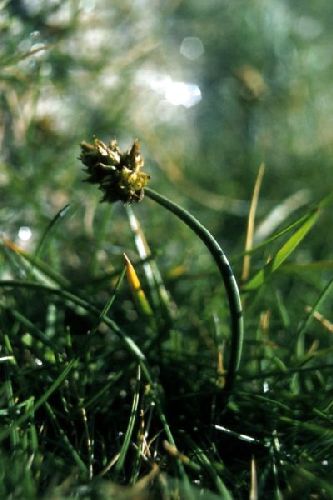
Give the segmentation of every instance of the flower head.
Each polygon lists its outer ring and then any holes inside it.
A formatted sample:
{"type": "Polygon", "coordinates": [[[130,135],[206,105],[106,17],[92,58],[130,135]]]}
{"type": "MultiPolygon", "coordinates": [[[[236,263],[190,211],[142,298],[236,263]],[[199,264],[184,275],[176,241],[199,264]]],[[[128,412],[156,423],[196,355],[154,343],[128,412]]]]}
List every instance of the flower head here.
{"type": "Polygon", "coordinates": [[[120,151],[116,140],[112,140],[108,145],[96,138],[93,144],[82,142],[80,146],[81,150],[80,159],[85,166],[88,176],[86,181],[94,184],[98,184],[100,189],[103,193],[102,201],[112,202],[119,201],[129,203],[141,201],[144,195],[144,189],[150,177],[145,172],[141,171],[144,161],[141,155],[139,141],[135,140],[130,150],[124,153],[120,151]]]}

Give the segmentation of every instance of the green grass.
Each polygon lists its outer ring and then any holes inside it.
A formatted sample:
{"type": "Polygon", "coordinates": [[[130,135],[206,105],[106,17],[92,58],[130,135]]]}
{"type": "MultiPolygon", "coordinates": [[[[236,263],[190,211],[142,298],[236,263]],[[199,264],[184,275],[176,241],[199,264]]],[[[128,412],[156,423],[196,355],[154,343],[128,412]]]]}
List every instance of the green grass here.
{"type": "MultiPolygon", "coordinates": [[[[292,253],[314,223],[312,207],[299,227],[291,229],[276,254],[274,276],[260,270],[244,289],[246,332],[242,363],[227,406],[223,400],[223,375],[218,369],[218,353],[224,351],[225,363],[230,349],[230,337],[215,329],[202,307],[202,325],[195,328],[191,314],[191,304],[177,303],[177,313],[170,314],[160,284],[147,278],[147,264],[136,263],[137,272],[152,303],[154,294],[156,302],[148,316],[129,294],[128,286],[120,269],[113,288],[108,285],[92,286],[89,281],[78,289],[43,261],[5,241],[1,244],[3,259],[13,278],[1,281],[1,327],[4,379],[2,390],[1,431],[2,457],[6,480],[3,486],[3,497],[11,492],[19,498],[46,494],[79,495],[82,488],[88,496],[117,488],[115,484],[134,485],[114,494],[135,495],[136,489],[142,486],[146,495],[170,497],[173,488],[182,490],[184,498],[196,498],[202,488],[226,498],[246,497],[252,484],[250,463],[252,459],[256,472],[258,494],[288,497],[298,492],[330,498],[330,456],[333,444],[331,409],[332,373],[330,335],[324,328],[309,329],[314,325],[313,312],[329,299],[331,282],[313,298],[312,310],[295,323],[280,294],[275,311],[261,305],[264,290],[277,295],[282,252],[292,253]],[[262,272],[266,280],[256,278],[262,272]]],[[[218,321],[229,324],[226,310],[218,321]]],[[[43,240],[55,238],[50,230],[43,240]]],[[[216,293],[221,293],[215,277],[216,293]]]]}
{"type": "MultiPolygon", "coordinates": [[[[30,499],[41,498],[147,498],[180,499],[332,498],[333,408],[332,265],[330,235],[332,203],[330,150],[319,144],[313,157],[308,144],[298,156],[292,139],[284,136],[282,111],[303,123],[286,88],[297,83],[285,74],[283,85],[269,65],[262,70],[271,87],[265,98],[256,100],[234,69],[245,62],[260,67],[260,40],[262,29],[251,35],[251,26],[261,27],[260,8],[247,6],[247,17],[233,17],[233,7],[225,12],[224,30],[232,20],[233,39],[208,29],[212,22],[211,8],[180,1],[155,12],[149,33],[139,27],[148,14],[117,1],[112,11],[104,3],[64,2],[70,9],[67,21],[52,18],[61,7],[44,7],[38,14],[19,3],[1,3],[1,26],[4,41],[0,56],[1,101],[0,214],[0,498],[30,499]],[[149,63],[170,71],[170,53],[157,42],[170,43],[165,22],[169,18],[175,37],[185,17],[194,34],[205,40],[206,52],[200,75],[204,98],[199,111],[177,109],[178,116],[154,122],[157,108],[149,93],[136,86],[135,73],[149,63]],[[109,140],[115,136],[125,144],[140,137],[152,188],[170,200],[149,189],[142,203],[128,206],[100,204],[96,190],[81,181],[84,177],[79,160],[79,143],[95,135],[109,140]],[[266,237],[244,250],[247,222],[260,149],[249,133],[262,120],[267,130],[266,169],[258,203],[255,228],[277,211],[285,215],[266,237]],[[249,276],[239,285],[244,318],[244,342],[238,324],[232,320],[238,304],[218,245],[222,246],[239,283],[245,254],[251,257],[249,276]],[[92,22],[110,36],[111,44],[79,51],[92,22]],[[208,111],[217,94],[229,96],[224,110],[228,131],[213,127],[220,108],[208,111]],[[38,107],[46,96],[57,100],[56,112],[38,107]],[[308,189],[298,206],[292,205],[290,195],[308,189]],[[22,227],[31,228],[31,238],[27,241],[19,237],[22,227]],[[277,145],[270,143],[270,122],[276,127],[277,145]],[[213,58],[225,54],[221,76],[213,58]],[[48,48],[40,53],[34,37],[48,48]],[[311,166],[300,175],[302,161],[311,166]],[[118,77],[106,84],[106,74],[118,77]],[[198,118],[197,130],[189,125],[198,118]]],[[[264,61],[274,64],[275,52],[266,38],[264,61]]],[[[288,48],[294,43],[282,31],[271,36],[288,48]]],[[[300,126],[295,141],[309,133],[300,126]]],[[[294,65],[293,72],[304,80],[303,72],[294,65]]],[[[286,68],[289,51],[280,55],[286,68]]]]}

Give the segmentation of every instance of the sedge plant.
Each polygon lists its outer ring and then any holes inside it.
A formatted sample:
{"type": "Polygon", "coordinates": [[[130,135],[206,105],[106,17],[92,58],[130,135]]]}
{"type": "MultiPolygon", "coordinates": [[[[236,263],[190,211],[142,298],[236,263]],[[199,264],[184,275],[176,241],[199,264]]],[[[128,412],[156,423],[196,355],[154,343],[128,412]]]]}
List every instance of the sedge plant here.
{"type": "Polygon", "coordinates": [[[211,254],[217,266],[222,278],[228,299],[230,318],[231,337],[229,358],[223,391],[223,402],[226,403],[233,389],[241,357],[244,332],[242,307],[237,283],[234,274],[227,258],[220,245],[212,235],[191,213],[147,186],[150,176],[142,170],[144,162],[140,149],[139,141],[135,140],[131,148],[125,152],[121,151],[115,139],[107,144],[96,138],[93,143],[82,142],[80,159],[86,168],[87,182],[98,185],[103,194],[102,201],[113,203],[119,201],[126,203],[136,203],[142,201],[145,195],[176,216],[184,223],[200,238],[211,254]]]}

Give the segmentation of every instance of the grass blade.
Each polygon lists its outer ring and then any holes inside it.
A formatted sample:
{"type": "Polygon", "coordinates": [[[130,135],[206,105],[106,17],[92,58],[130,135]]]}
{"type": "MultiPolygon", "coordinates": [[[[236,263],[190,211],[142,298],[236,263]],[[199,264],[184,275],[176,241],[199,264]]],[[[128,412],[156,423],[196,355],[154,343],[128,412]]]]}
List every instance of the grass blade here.
{"type": "Polygon", "coordinates": [[[148,285],[149,287],[154,306],[163,305],[165,310],[171,319],[175,316],[176,306],[164,284],[160,271],[154,259],[152,258],[150,249],[144,233],[138,219],[129,205],[126,209],[128,216],[131,229],[134,235],[136,248],[143,263],[143,267],[148,285]]]}
{"type": "Polygon", "coordinates": [[[27,272],[35,278],[45,283],[54,285],[54,284],[65,287],[69,287],[69,282],[44,262],[37,258],[31,255],[23,249],[10,240],[2,238],[1,240],[2,244],[6,250],[12,251],[21,260],[22,266],[27,272]]]}
{"type": "Polygon", "coordinates": [[[258,203],[260,190],[265,170],[264,164],[261,164],[259,169],[255,183],[249,212],[248,217],[248,221],[246,238],[245,247],[245,252],[243,262],[243,268],[242,272],[241,281],[247,281],[249,276],[250,270],[250,255],[248,252],[252,249],[254,236],[255,216],[258,203]]]}
{"type": "Polygon", "coordinates": [[[38,244],[36,248],[35,255],[36,257],[40,255],[47,238],[58,222],[60,222],[67,214],[68,213],[71,206],[70,204],[66,204],[62,209],[60,209],[49,223],[44,231],[38,244]]]}
{"type": "Polygon", "coordinates": [[[87,467],[74,447],[71,443],[68,437],[60,425],[56,416],[51,406],[48,402],[45,402],[45,406],[48,414],[58,433],[65,447],[68,452],[72,457],[74,461],[80,470],[88,476],[88,469],[87,467]]]}
{"type": "Polygon", "coordinates": [[[130,416],[126,432],[124,438],[124,440],[119,453],[119,457],[115,466],[116,476],[120,473],[124,465],[128,449],[130,445],[131,439],[133,433],[134,427],[136,421],[139,402],[140,396],[141,374],[140,366],[138,366],[137,375],[136,385],[134,393],[133,399],[130,416]]]}
{"type": "Polygon", "coordinates": [[[64,369],[57,378],[46,391],[37,401],[36,403],[32,405],[26,413],[19,418],[6,429],[0,432],[0,442],[6,439],[10,434],[13,428],[18,428],[26,421],[37,411],[39,407],[43,405],[56,390],[60,387],[67,377],[70,372],[73,368],[77,360],[73,358],[65,367],[64,369]]]}
{"type": "Polygon", "coordinates": [[[141,285],[141,283],[135,269],[130,260],[124,252],[125,265],[127,280],[129,284],[135,301],[137,305],[139,310],[146,316],[151,317],[153,316],[153,312],[150,305],[145,293],[141,285]]]}
{"type": "Polygon", "coordinates": [[[313,227],[317,221],[319,216],[319,210],[312,211],[301,226],[282,246],[276,253],[269,263],[256,273],[254,277],[244,286],[243,291],[253,291],[261,287],[292,253],[297,247],[313,227]]]}

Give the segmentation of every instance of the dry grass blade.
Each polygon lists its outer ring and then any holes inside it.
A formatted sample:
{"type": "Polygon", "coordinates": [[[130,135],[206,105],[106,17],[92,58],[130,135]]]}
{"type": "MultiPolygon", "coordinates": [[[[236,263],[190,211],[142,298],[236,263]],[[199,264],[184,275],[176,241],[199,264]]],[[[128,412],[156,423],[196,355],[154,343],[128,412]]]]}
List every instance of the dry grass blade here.
{"type": "Polygon", "coordinates": [[[153,313],[151,307],[147,298],[135,269],[127,255],[124,253],[125,266],[126,272],[127,280],[130,286],[134,299],[138,306],[138,308],[144,315],[148,316],[152,316],[153,313]]]}
{"type": "Polygon", "coordinates": [[[141,259],[144,262],[143,267],[153,303],[156,308],[162,303],[170,316],[170,317],[174,317],[176,312],[176,306],[164,284],[159,268],[154,260],[149,261],[152,255],[146,238],[139,221],[131,207],[127,206],[127,212],[131,229],[134,235],[136,248],[141,259]]]}
{"type": "MultiPolygon", "coordinates": [[[[251,203],[248,218],[247,232],[246,237],[245,248],[245,252],[249,252],[253,246],[254,234],[255,216],[258,203],[260,190],[265,170],[264,164],[262,163],[259,168],[258,174],[255,183],[251,203]]],[[[244,283],[249,278],[250,270],[250,261],[251,257],[249,254],[245,253],[243,261],[243,267],[241,279],[244,283]]]]}
{"type": "Polygon", "coordinates": [[[252,500],[258,500],[258,488],[257,477],[256,462],[254,457],[252,457],[251,462],[251,479],[250,486],[249,499],[252,500]]]}
{"type": "Polygon", "coordinates": [[[312,308],[312,307],[308,305],[305,309],[307,311],[306,312],[310,313],[312,312],[313,318],[317,320],[325,329],[331,333],[333,333],[333,323],[330,321],[323,315],[316,310],[312,311],[312,308]]]}

